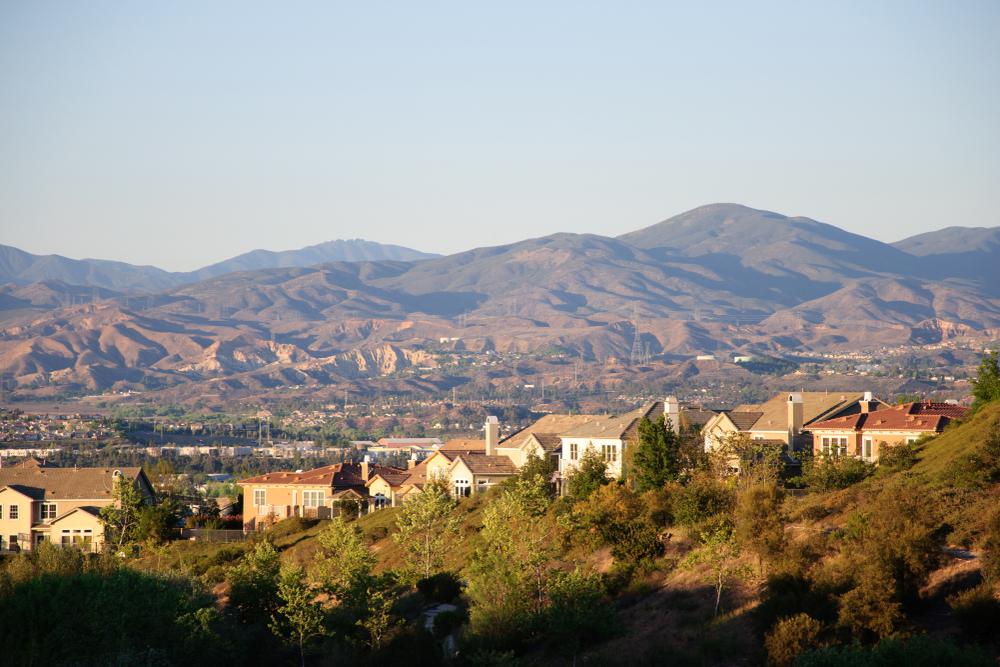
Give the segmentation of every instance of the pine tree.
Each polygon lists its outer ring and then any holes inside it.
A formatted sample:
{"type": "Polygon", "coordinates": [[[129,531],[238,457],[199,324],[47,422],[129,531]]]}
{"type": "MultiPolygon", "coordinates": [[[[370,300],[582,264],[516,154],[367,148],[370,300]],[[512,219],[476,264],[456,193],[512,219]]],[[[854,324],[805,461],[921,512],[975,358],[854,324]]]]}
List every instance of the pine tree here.
{"type": "Polygon", "coordinates": [[[639,492],[654,489],[660,489],[669,481],[676,479],[679,472],[679,439],[662,414],[655,422],[643,417],[638,426],[638,440],[632,460],[636,487],[639,492]]]}

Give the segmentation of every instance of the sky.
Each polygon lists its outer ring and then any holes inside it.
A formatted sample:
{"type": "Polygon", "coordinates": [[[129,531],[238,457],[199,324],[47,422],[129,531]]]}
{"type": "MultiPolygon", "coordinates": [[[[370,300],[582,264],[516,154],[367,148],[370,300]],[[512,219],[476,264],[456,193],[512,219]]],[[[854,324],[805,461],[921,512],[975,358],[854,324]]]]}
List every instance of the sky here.
{"type": "Polygon", "coordinates": [[[949,225],[1000,226],[1000,2],[603,2],[434,2],[99,2],[0,0],[0,242],[35,253],[120,260],[187,271],[258,247],[281,251],[339,238],[360,238],[447,253],[561,232],[619,235],[704,204],[727,201],[816,219],[888,242],[949,225]]]}

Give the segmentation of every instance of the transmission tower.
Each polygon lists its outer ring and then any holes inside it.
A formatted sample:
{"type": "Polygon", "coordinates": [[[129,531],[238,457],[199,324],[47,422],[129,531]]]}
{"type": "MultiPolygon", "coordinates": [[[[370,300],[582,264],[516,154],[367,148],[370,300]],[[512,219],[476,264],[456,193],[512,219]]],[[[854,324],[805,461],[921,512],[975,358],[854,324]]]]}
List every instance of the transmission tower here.
{"type": "Polygon", "coordinates": [[[637,304],[633,304],[634,337],[630,354],[630,366],[634,366],[640,363],[643,353],[640,329],[639,324],[637,304]]]}

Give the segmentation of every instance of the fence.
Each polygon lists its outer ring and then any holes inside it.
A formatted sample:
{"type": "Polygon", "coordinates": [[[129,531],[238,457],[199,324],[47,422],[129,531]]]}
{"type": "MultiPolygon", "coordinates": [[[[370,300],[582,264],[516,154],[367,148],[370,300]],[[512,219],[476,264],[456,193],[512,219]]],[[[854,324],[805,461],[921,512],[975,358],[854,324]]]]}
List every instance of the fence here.
{"type": "Polygon", "coordinates": [[[200,541],[213,542],[243,542],[247,540],[249,536],[240,529],[205,529],[181,528],[179,531],[180,538],[200,541]]]}

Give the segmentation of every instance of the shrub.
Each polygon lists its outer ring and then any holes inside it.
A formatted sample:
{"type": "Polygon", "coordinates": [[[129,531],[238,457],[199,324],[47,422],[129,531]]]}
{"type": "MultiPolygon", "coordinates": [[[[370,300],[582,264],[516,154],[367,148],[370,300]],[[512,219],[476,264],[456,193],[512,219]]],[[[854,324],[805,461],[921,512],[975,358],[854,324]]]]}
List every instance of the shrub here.
{"type": "Polygon", "coordinates": [[[453,632],[463,624],[465,618],[457,611],[444,611],[434,615],[433,632],[438,639],[443,639],[453,632]]]}
{"type": "Polygon", "coordinates": [[[982,560],[982,567],[983,577],[988,581],[993,583],[1000,582],[1000,509],[997,509],[989,519],[986,530],[985,541],[985,550],[982,560]]]}
{"type": "Polygon", "coordinates": [[[905,639],[887,639],[872,647],[867,647],[856,644],[849,646],[824,648],[804,653],[795,663],[797,667],[937,667],[944,665],[951,667],[986,667],[996,665],[982,649],[972,646],[960,647],[948,641],[922,636],[905,639]]]}
{"type": "Polygon", "coordinates": [[[687,484],[676,489],[671,496],[674,519],[680,524],[687,526],[697,526],[715,515],[731,512],[734,502],[734,495],[732,490],[729,486],[707,474],[702,473],[694,475],[687,484]]]}
{"type": "Polygon", "coordinates": [[[461,594],[462,584],[455,573],[448,572],[441,572],[419,580],[415,585],[418,590],[428,602],[449,603],[456,599],[461,594]]]}
{"type": "Polygon", "coordinates": [[[866,478],[874,472],[875,466],[860,459],[848,456],[822,456],[813,458],[804,462],[802,480],[811,488],[826,490],[846,488],[866,478]]]}
{"type": "Polygon", "coordinates": [[[794,616],[786,617],[779,620],[765,637],[765,645],[770,663],[781,667],[790,667],[801,653],[819,646],[819,637],[822,631],[822,623],[803,612],[794,616]]]}
{"type": "Polygon", "coordinates": [[[952,608],[964,632],[973,637],[983,639],[991,639],[1000,627],[1000,602],[994,597],[992,585],[988,582],[984,582],[978,586],[958,593],[948,598],[948,603],[952,608]]]}
{"type": "Polygon", "coordinates": [[[858,585],[840,597],[839,624],[850,630],[855,636],[864,637],[884,638],[893,634],[905,618],[900,604],[896,596],[896,586],[891,576],[877,567],[868,567],[864,568],[858,585]]]}
{"type": "Polygon", "coordinates": [[[915,443],[904,443],[882,449],[879,456],[879,467],[888,471],[907,470],[913,467],[917,462],[917,453],[920,447],[915,443]]]}

